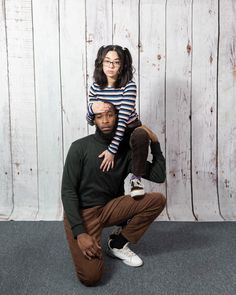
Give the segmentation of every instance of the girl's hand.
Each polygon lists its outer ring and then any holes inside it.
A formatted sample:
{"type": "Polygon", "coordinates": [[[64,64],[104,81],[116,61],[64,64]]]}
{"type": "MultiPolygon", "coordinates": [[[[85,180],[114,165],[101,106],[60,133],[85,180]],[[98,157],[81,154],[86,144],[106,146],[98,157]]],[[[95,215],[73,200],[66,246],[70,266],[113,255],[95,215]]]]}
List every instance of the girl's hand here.
{"type": "Polygon", "coordinates": [[[97,101],[99,102],[94,102],[92,105],[92,109],[94,114],[101,113],[108,111],[109,111],[110,107],[111,106],[101,101],[97,101]]]}
{"type": "Polygon", "coordinates": [[[100,158],[104,157],[104,158],[100,166],[100,168],[103,172],[108,171],[112,168],[114,167],[114,155],[107,150],[105,150],[105,151],[101,153],[98,157],[100,158]]]}

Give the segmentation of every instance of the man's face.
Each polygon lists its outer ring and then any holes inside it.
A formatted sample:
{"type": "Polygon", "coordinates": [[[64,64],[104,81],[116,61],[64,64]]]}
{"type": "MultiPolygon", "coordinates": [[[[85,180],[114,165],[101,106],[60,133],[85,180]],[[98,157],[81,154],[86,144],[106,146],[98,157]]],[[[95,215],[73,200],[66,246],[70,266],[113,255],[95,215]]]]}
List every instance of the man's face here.
{"type": "Polygon", "coordinates": [[[111,107],[108,111],[101,113],[96,114],[95,117],[94,122],[96,126],[100,129],[102,133],[107,134],[112,132],[116,123],[116,119],[117,117],[115,112],[111,107]]]}

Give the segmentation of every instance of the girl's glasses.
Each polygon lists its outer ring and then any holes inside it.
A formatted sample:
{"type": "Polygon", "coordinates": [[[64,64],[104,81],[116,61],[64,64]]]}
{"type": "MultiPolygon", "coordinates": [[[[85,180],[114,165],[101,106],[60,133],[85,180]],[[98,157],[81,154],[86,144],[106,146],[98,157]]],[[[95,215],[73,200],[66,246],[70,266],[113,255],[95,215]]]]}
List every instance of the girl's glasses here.
{"type": "Polygon", "coordinates": [[[103,63],[104,66],[108,67],[112,66],[111,65],[115,67],[119,67],[120,65],[120,61],[114,61],[104,60],[103,63]]]}

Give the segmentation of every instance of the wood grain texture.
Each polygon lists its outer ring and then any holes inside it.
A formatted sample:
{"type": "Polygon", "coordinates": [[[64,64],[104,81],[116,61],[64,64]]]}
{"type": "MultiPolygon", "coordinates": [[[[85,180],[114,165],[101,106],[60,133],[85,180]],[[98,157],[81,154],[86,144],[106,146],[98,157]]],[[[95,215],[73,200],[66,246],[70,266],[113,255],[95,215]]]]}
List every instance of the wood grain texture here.
{"type": "Polygon", "coordinates": [[[35,108],[34,74],[33,53],[32,16],[31,13],[31,0],[26,0],[21,2],[14,0],[12,1],[5,1],[6,11],[7,38],[9,70],[9,90],[10,94],[12,151],[13,177],[13,185],[14,207],[13,212],[9,218],[12,219],[19,219],[30,220],[34,219],[38,209],[38,188],[37,175],[38,171],[37,160],[37,156],[35,108]]]}
{"type": "MultiPolygon", "coordinates": [[[[145,0],[140,3],[140,82],[139,86],[140,90],[140,116],[142,123],[150,127],[158,136],[162,148],[163,154],[165,151],[165,32],[163,29],[165,26],[165,5],[166,1],[145,0]]],[[[145,188],[146,191],[158,191],[166,195],[166,189],[165,184],[157,184],[144,180],[145,188]]],[[[165,209],[162,214],[158,218],[158,220],[169,220],[165,209]]]]}
{"type": "Polygon", "coordinates": [[[61,102],[60,75],[59,52],[59,14],[57,1],[52,0],[46,1],[39,1],[35,0],[33,2],[34,41],[35,75],[36,103],[37,125],[37,140],[38,162],[38,176],[39,192],[38,196],[39,208],[36,220],[42,220],[57,219],[62,217],[62,207],[60,197],[62,168],[63,164],[62,147],[62,125],[61,102]]]}
{"type": "Polygon", "coordinates": [[[217,112],[216,106],[217,102],[216,79],[217,81],[217,56],[218,34],[218,1],[209,0],[204,2],[195,0],[193,4],[193,51],[192,74],[192,173],[193,195],[193,206],[195,215],[198,220],[213,220],[222,220],[219,211],[217,191],[217,174],[216,167],[217,161],[216,150],[217,146],[216,142],[217,126],[216,118],[217,112]]]}
{"type": "MultiPolygon", "coordinates": [[[[93,81],[93,76],[95,60],[97,55],[98,49],[102,46],[112,44],[112,0],[103,0],[99,1],[87,0],[86,3],[86,38],[87,60],[87,93],[89,93],[89,89],[93,81]]],[[[89,125],[88,128],[89,134],[94,133],[95,128],[89,125]]]]}
{"type": "Polygon", "coordinates": [[[218,162],[219,168],[218,172],[219,196],[220,209],[223,217],[227,220],[236,220],[236,138],[236,20],[236,2],[232,0],[224,0],[220,5],[220,33],[219,48],[218,95],[219,93],[218,102],[218,162]]]}
{"type": "MultiPolygon", "coordinates": [[[[139,88],[138,82],[139,83],[138,79],[139,73],[139,0],[130,0],[126,1],[120,0],[116,0],[118,1],[113,1],[113,44],[116,44],[128,48],[132,56],[134,69],[135,67],[134,80],[139,88]]],[[[139,112],[139,96],[137,99],[137,109],[139,112]]]]}
{"type": "Polygon", "coordinates": [[[7,220],[13,208],[13,202],[12,197],[13,193],[12,186],[12,171],[11,142],[11,135],[10,116],[9,99],[8,76],[7,50],[7,46],[6,42],[7,38],[6,34],[5,9],[4,2],[1,0],[0,3],[0,68],[0,108],[0,164],[1,162],[0,169],[0,219],[7,220]]]}
{"type": "Polygon", "coordinates": [[[86,36],[85,1],[69,0],[60,1],[60,48],[61,82],[62,98],[63,118],[64,160],[72,142],[82,137],[87,135],[87,124],[86,119],[87,103],[86,99],[87,95],[86,58],[86,36]]]}
{"type": "Polygon", "coordinates": [[[168,213],[171,220],[195,220],[192,213],[191,192],[191,171],[190,138],[190,119],[191,81],[191,50],[189,50],[191,43],[191,12],[192,1],[167,1],[167,14],[166,35],[167,39],[166,66],[166,134],[167,146],[166,150],[167,170],[167,183],[168,213]]]}

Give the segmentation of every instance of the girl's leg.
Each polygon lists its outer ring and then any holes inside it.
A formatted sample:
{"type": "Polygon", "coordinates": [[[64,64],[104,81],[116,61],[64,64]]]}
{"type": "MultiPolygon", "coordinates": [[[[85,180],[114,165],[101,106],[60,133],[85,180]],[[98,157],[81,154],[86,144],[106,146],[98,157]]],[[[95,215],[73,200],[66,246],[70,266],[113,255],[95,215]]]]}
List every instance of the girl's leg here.
{"type": "Polygon", "coordinates": [[[143,196],[145,192],[143,183],[142,182],[141,177],[145,175],[146,171],[146,163],[148,155],[149,141],[149,137],[147,133],[144,129],[140,128],[136,128],[132,133],[130,139],[130,145],[132,153],[132,172],[133,174],[131,178],[131,197],[138,197],[143,196]]]}
{"type": "Polygon", "coordinates": [[[149,137],[147,133],[144,129],[140,128],[136,128],[132,133],[130,139],[130,145],[132,152],[132,172],[135,176],[140,177],[144,176],[146,172],[146,163],[148,155],[149,141],[149,137]]]}

